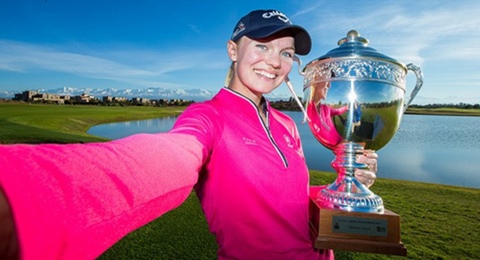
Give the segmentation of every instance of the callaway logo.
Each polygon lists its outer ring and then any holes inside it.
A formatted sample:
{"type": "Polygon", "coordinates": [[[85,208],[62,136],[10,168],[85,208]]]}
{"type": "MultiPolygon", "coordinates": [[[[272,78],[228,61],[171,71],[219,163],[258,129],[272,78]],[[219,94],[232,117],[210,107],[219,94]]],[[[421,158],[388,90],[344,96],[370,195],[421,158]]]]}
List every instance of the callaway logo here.
{"type": "Polygon", "coordinates": [[[291,23],[288,17],[282,13],[278,11],[270,11],[272,12],[267,12],[262,15],[263,18],[268,19],[272,17],[273,17],[277,16],[279,20],[280,20],[286,23],[291,24],[291,23]]]}

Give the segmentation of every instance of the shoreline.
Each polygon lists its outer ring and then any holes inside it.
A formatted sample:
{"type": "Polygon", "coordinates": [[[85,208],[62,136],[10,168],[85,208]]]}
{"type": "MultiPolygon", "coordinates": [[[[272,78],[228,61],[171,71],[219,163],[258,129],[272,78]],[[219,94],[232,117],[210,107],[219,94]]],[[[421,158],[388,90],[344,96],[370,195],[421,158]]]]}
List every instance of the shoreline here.
{"type": "Polygon", "coordinates": [[[480,110],[472,109],[471,111],[467,109],[460,110],[460,109],[455,110],[439,109],[425,109],[421,108],[423,109],[407,109],[407,111],[403,114],[418,115],[428,115],[449,116],[480,116],[480,110]]]}

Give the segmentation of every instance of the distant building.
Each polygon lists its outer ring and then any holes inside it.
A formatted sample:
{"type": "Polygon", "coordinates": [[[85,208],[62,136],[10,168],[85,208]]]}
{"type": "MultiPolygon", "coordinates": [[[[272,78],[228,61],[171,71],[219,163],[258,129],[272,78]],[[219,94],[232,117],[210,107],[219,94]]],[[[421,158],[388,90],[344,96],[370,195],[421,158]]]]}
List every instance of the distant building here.
{"type": "Polygon", "coordinates": [[[27,91],[23,91],[25,92],[15,94],[14,100],[23,101],[27,102],[32,101],[33,96],[39,93],[37,92],[39,91],[33,91],[29,90],[27,91]]]}
{"type": "Polygon", "coordinates": [[[102,99],[103,102],[113,102],[113,97],[111,96],[103,96],[102,99]]]}
{"type": "Polygon", "coordinates": [[[126,102],[127,100],[127,98],[125,97],[113,97],[113,101],[116,102],[126,102]]]}
{"type": "Polygon", "coordinates": [[[52,102],[60,104],[64,104],[65,102],[65,100],[69,100],[70,98],[70,96],[65,96],[56,94],[52,94],[44,93],[43,94],[39,94],[33,95],[32,100],[30,101],[37,102],[52,102]]]}
{"type": "Polygon", "coordinates": [[[110,103],[113,102],[126,102],[127,100],[127,98],[123,97],[104,96],[102,98],[103,103],[104,102],[110,103]]]}
{"type": "Polygon", "coordinates": [[[128,105],[143,105],[166,106],[185,106],[195,102],[182,99],[153,99],[138,97],[133,98],[130,100],[125,97],[105,96],[102,97],[101,100],[91,95],[84,93],[78,96],[73,96],[56,94],[42,93],[37,92],[39,91],[28,90],[21,93],[16,93],[13,100],[28,102],[43,102],[47,103],[68,104],[98,104],[102,102],[105,103],[122,103],[121,105],[127,104],[128,105]]]}
{"type": "Polygon", "coordinates": [[[22,101],[27,102],[51,102],[59,104],[64,104],[66,100],[67,101],[70,100],[70,96],[66,95],[52,94],[44,93],[40,93],[37,91],[33,91],[29,90],[23,92],[19,94],[15,94],[14,100],[22,101]]]}
{"type": "Polygon", "coordinates": [[[79,103],[89,103],[94,100],[96,100],[97,99],[93,96],[86,94],[88,93],[84,93],[79,96],[75,96],[74,99],[76,101],[79,103]]]}
{"type": "Polygon", "coordinates": [[[146,98],[142,98],[134,97],[136,98],[132,98],[132,103],[136,105],[144,104],[148,104],[150,103],[150,99],[146,98]]]}

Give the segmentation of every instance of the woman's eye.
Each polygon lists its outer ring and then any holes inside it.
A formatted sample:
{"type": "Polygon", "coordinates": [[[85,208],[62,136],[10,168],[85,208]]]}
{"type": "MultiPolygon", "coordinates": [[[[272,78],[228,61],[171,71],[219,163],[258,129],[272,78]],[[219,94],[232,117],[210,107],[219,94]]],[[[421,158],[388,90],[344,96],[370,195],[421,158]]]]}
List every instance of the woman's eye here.
{"type": "Polygon", "coordinates": [[[293,58],[294,54],[293,54],[289,52],[283,52],[282,54],[284,57],[293,58]]]}
{"type": "Polygon", "coordinates": [[[258,44],[257,47],[263,50],[267,50],[267,46],[260,44],[258,44]]]}

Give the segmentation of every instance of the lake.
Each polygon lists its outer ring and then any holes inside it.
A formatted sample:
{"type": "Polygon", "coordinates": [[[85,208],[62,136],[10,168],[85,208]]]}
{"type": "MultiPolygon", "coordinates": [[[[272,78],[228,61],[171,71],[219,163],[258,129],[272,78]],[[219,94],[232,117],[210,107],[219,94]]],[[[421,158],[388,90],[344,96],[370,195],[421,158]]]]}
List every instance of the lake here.
{"type": "MultiPolygon", "coordinates": [[[[408,115],[403,116],[401,124],[397,133],[387,145],[377,152],[379,156],[378,161],[379,166],[377,174],[379,178],[397,179],[475,188],[480,188],[480,135],[479,131],[480,117],[456,116],[408,115]]],[[[94,135],[115,139],[138,133],[152,133],[169,131],[177,117],[167,117],[158,119],[134,121],[99,125],[91,128],[88,133],[94,135]]],[[[296,121],[301,137],[308,168],[326,171],[334,171],[330,164],[334,157],[333,153],[321,145],[312,135],[307,124],[302,123],[303,116],[301,112],[289,112],[285,112],[296,121]]]]}

